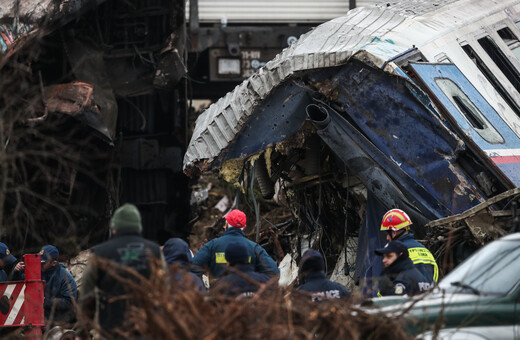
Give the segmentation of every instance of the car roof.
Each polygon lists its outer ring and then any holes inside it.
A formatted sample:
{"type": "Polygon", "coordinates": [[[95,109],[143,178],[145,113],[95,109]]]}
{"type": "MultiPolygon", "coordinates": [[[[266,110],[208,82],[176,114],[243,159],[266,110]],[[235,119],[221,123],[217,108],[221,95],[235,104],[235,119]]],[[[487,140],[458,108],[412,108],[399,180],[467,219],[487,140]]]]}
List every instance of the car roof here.
{"type": "Polygon", "coordinates": [[[515,241],[520,240],[520,232],[518,232],[516,233],[510,234],[503,237],[499,240],[515,241]]]}

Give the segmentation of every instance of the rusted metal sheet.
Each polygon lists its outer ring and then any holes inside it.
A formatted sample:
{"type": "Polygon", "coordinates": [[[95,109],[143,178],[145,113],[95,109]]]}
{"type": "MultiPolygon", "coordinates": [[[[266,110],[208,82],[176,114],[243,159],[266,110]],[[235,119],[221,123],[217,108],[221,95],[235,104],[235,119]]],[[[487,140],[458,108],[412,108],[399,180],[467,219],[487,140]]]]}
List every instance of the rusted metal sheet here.
{"type": "Polygon", "coordinates": [[[68,84],[51,85],[44,89],[44,93],[45,111],[75,115],[79,113],[86,108],[94,105],[93,96],[93,86],[89,84],[81,82],[75,82],[68,84]]]}
{"type": "Polygon", "coordinates": [[[87,83],[79,82],[72,82],[74,83],[52,85],[45,88],[43,92],[43,103],[39,103],[34,111],[40,116],[28,119],[28,123],[35,123],[47,119],[50,114],[62,114],[69,115],[80,121],[84,124],[94,129],[103,140],[112,146],[113,142],[112,139],[105,125],[100,118],[100,113],[93,97],[93,86],[87,83]]]}

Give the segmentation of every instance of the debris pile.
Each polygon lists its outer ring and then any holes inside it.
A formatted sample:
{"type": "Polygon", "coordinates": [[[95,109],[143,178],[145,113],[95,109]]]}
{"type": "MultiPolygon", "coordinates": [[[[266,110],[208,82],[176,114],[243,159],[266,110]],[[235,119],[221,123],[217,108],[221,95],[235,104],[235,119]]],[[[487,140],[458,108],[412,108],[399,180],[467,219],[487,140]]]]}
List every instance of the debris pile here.
{"type": "Polygon", "coordinates": [[[474,251],[488,243],[511,232],[519,231],[520,219],[518,209],[520,194],[520,188],[514,188],[496,196],[462,213],[433,221],[426,225],[427,238],[423,242],[430,249],[437,260],[441,274],[447,273],[466,258],[474,251]]]}

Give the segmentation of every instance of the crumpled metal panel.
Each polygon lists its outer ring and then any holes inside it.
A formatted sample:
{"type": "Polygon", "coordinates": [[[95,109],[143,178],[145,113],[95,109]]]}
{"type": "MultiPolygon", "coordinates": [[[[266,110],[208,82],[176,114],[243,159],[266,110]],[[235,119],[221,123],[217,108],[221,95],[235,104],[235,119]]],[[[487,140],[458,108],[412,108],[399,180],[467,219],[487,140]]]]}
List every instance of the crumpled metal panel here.
{"type": "Polygon", "coordinates": [[[335,69],[324,70],[309,76],[312,82],[320,85],[320,92],[329,98],[333,92],[348,118],[355,123],[357,128],[373,143],[378,153],[372,153],[370,157],[377,159],[379,163],[390,161],[389,165],[383,167],[390,175],[393,165],[396,170],[393,180],[404,186],[409,178],[410,182],[404,190],[414,199],[418,200],[416,204],[433,207],[421,209],[439,212],[441,216],[462,212],[483,200],[482,194],[475,189],[477,185],[469,180],[462,169],[456,164],[457,156],[464,148],[463,142],[445,126],[443,122],[417,99],[406,86],[407,81],[397,76],[391,76],[378,69],[372,69],[358,61],[353,61],[339,70],[335,69]],[[397,171],[408,174],[406,178],[401,176],[397,171]],[[420,188],[413,188],[416,182],[420,188]],[[427,200],[421,203],[420,199],[427,200]]]}
{"type": "MultiPolygon", "coordinates": [[[[189,174],[194,171],[195,164],[203,160],[213,161],[230,143],[252,113],[257,104],[266,98],[273,88],[277,86],[295,72],[299,71],[340,65],[344,63],[357,51],[374,39],[374,35],[384,34],[399,25],[405,18],[398,13],[388,13],[381,9],[372,7],[353,9],[346,16],[332,20],[321,25],[301,37],[299,41],[287,48],[252,76],[239,85],[231,92],[212,105],[202,114],[198,117],[195,128],[184,159],[184,171],[189,174]],[[385,16],[385,24],[381,25],[378,20],[381,16],[385,16]]],[[[197,164],[203,168],[207,163],[197,164]]]]}
{"type": "Polygon", "coordinates": [[[46,24],[56,23],[57,21],[62,19],[66,21],[72,20],[74,18],[65,18],[63,17],[76,14],[91,8],[88,6],[98,5],[106,0],[2,0],[0,8],[0,18],[4,19],[9,18],[18,18],[22,21],[32,24],[36,24],[45,18],[46,24]]]}
{"type": "Polygon", "coordinates": [[[250,120],[243,126],[240,134],[230,143],[225,152],[222,152],[215,160],[212,165],[214,167],[220,167],[221,162],[230,159],[240,159],[256,153],[284,140],[300,130],[306,118],[305,107],[312,102],[309,92],[304,83],[300,81],[290,81],[283,84],[264,101],[265,105],[259,106],[254,110],[250,120]]]}
{"type": "Polygon", "coordinates": [[[72,20],[78,15],[91,8],[92,6],[100,4],[106,0],[2,0],[0,6],[0,21],[6,24],[0,25],[0,53],[1,65],[15,50],[26,42],[28,38],[44,31],[48,28],[49,31],[55,28],[56,24],[63,25],[72,20]]]}
{"type": "Polygon", "coordinates": [[[255,108],[276,86],[296,72],[300,71],[341,65],[347,62],[352,56],[382,68],[386,61],[397,55],[406,51],[414,45],[420,47],[445,34],[450,31],[479,19],[495,10],[515,4],[515,0],[508,0],[491,4],[485,0],[442,0],[433,2],[425,0],[402,0],[404,1],[381,2],[378,6],[359,8],[349,11],[347,15],[329,21],[302,35],[297,42],[284,50],[256,73],[210,107],[199,118],[184,158],[184,171],[189,174],[209,167],[211,163],[231,141],[255,108]],[[218,125],[218,129],[213,131],[208,128],[212,124],[218,125]],[[223,128],[232,132],[232,137],[220,130],[223,128]],[[232,113],[233,119],[228,118],[232,113]]]}
{"type": "Polygon", "coordinates": [[[436,1],[426,0],[415,0],[413,1],[380,1],[374,5],[377,7],[384,8],[390,7],[394,11],[400,12],[404,15],[409,17],[417,15],[423,15],[433,11],[445,5],[455,2],[457,0],[440,0],[436,1]]]}
{"type": "Polygon", "coordinates": [[[100,138],[108,144],[113,145],[113,142],[106,126],[101,119],[99,111],[93,97],[93,85],[82,82],[72,82],[72,83],[52,85],[45,88],[44,91],[45,107],[41,106],[35,107],[35,112],[41,116],[28,119],[33,123],[45,120],[49,114],[64,114],[73,117],[84,124],[92,128],[100,138]]]}

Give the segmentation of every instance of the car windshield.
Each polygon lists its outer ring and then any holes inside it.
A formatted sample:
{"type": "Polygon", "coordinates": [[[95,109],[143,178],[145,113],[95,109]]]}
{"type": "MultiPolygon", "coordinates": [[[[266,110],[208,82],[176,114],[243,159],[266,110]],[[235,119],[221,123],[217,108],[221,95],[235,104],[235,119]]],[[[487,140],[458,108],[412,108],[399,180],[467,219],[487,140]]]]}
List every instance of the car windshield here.
{"type": "Polygon", "coordinates": [[[449,274],[439,283],[439,287],[449,292],[457,291],[478,294],[507,294],[520,280],[520,243],[516,240],[499,240],[491,243],[482,248],[476,253],[471,256],[449,274]]]}

